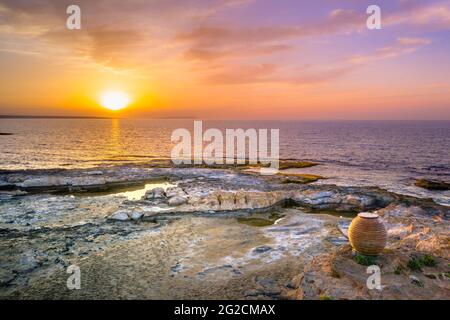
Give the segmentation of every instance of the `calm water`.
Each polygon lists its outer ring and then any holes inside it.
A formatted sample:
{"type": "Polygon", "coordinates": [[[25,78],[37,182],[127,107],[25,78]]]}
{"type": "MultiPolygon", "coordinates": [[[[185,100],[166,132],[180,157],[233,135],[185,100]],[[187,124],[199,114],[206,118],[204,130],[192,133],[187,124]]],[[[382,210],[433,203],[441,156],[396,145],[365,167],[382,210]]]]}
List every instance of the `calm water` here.
{"type": "MultiPolygon", "coordinates": [[[[377,185],[397,191],[420,196],[430,196],[444,203],[450,202],[448,192],[430,193],[411,186],[411,179],[418,177],[431,177],[450,180],[450,121],[418,121],[412,122],[390,121],[289,122],[247,121],[230,122],[225,121],[204,121],[204,128],[212,127],[221,129],[230,128],[280,128],[280,154],[282,158],[295,158],[319,161],[325,164],[305,171],[324,175],[330,178],[326,183],[361,185],[377,185]]],[[[172,131],[177,128],[193,129],[193,121],[189,120],[47,119],[0,119],[0,132],[14,133],[10,136],[0,136],[1,149],[0,158],[0,169],[14,169],[91,167],[96,165],[113,164],[128,162],[144,162],[152,158],[169,157],[172,145],[170,139],[172,131]]]]}

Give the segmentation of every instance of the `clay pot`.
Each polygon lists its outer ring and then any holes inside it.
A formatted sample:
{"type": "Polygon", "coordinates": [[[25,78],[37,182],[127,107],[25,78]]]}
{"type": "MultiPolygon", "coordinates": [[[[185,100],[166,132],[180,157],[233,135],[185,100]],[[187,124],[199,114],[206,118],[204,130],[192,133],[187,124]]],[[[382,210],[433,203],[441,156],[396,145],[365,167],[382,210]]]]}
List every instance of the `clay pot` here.
{"type": "Polygon", "coordinates": [[[387,231],[382,221],[380,220],[378,214],[364,212],[358,214],[358,216],[351,222],[348,233],[350,243],[353,248],[358,252],[365,255],[377,255],[381,253],[386,246],[387,238],[387,231]]]}

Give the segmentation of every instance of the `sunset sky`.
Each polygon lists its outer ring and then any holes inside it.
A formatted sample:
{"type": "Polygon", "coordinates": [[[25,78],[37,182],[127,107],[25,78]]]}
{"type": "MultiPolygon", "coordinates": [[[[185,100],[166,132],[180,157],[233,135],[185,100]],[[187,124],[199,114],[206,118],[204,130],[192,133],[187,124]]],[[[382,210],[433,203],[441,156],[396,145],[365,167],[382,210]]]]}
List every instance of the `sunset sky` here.
{"type": "Polygon", "coordinates": [[[100,105],[100,95],[106,90],[125,92],[131,100],[129,107],[113,114],[126,117],[163,117],[209,119],[450,119],[450,1],[386,0],[319,0],[313,1],[291,0],[83,0],[0,0],[0,114],[94,116],[109,116],[113,113],[100,105]],[[382,12],[382,30],[368,30],[366,26],[366,7],[371,4],[380,5],[382,12]],[[66,7],[71,4],[80,5],[82,13],[82,30],[66,29],[66,7]]]}

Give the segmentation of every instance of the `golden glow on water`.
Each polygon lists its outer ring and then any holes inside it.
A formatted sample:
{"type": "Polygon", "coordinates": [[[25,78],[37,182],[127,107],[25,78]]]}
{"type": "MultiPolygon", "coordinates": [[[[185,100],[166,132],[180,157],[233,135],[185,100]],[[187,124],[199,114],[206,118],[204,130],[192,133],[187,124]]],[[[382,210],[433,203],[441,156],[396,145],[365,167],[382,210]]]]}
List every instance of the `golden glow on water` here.
{"type": "Polygon", "coordinates": [[[152,183],[146,184],[144,188],[132,191],[128,191],[120,193],[117,194],[117,195],[126,197],[129,200],[140,200],[144,196],[147,191],[158,187],[162,188],[166,191],[169,187],[173,187],[177,186],[168,182],[160,182],[158,183],[152,183]]]}
{"type": "Polygon", "coordinates": [[[111,153],[115,156],[121,155],[123,147],[122,146],[121,136],[120,121],[119,119],[112,119],[111,122],[110,141],[109,139],[110,149],[111,153]]]}

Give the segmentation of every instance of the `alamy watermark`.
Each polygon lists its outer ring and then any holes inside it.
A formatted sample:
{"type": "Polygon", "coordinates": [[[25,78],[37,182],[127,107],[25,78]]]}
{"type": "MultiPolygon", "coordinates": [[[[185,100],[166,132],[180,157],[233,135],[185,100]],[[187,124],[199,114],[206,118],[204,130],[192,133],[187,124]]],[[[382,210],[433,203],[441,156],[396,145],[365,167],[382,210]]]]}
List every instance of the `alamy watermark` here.
{"type": "MultiPolygon", "coordinates": [[[[66,13],[69,15],[66,21],[66,25],[67,29],[72,30],[81,30],[81,10],[80,6],[76,5],[69,5],[66,10],[66,13]]],[[[366,21],[366,25],[369,30],[381,29],[381,8],[377,5],[368,5],[366,12],[369,16],[366,21]]]]}
{"type": "Polygon", "coordinates": [[[71,265],[67,268],[66,273],[71,274],[68,278],[66,282],[66,285],[69,290],[80,290],[81,288],[81,271],[79,267],[75,265],[71,265]]]}
{"type": "Polygon", "coordinates": [[[204,164],[208,165],[235,164],[262,164],[261,174],[277,174],[279,167],[279,129],[270,129],[270,136],[268,129],[225,129],[225,139],[222,130],[214,128],[210,128],[203,132],[203,121],[194,121],[193,136],[188,129],[183,128],[179,128],[173,131],[171,137],[171,141],[177,143],[172,149],[171,154],[172,161],[175,165],[186,164],[204,164]]]}
{"type": "Polygon", "coordinates": [[[367,8],[366,13],[370,15],[367,19],[366,24],[368,29],[371,30],[377,29],[381,29],[381,8],[377,5],[371,5],[367,8]]]}
{"type": "Polygon", "coordinates": [[[371,275],[367,278],[366,285],[369,290],[373,290],[374,289],[378,290],[382,290],[381,281],[381,270],[379,266],[375,265],[372,265],[367,268],[367,273],[371,275]]]}
{"type": "Polygon", "coordinates": [[[77,5],[71,5],[67,7],[66,12],[69,16],[66,21],[66,25],[67,29],[72,30],[80,30],[81,28],[81,8],[77,5]]]}

